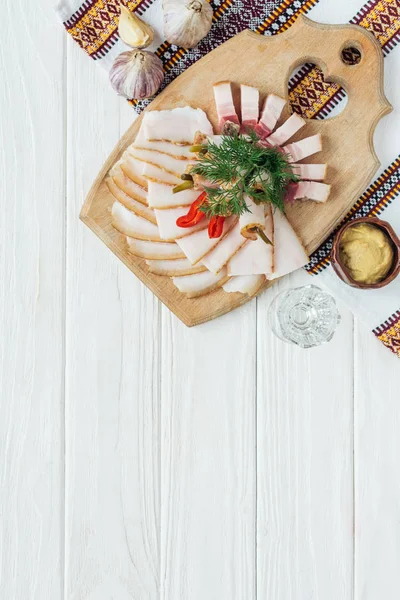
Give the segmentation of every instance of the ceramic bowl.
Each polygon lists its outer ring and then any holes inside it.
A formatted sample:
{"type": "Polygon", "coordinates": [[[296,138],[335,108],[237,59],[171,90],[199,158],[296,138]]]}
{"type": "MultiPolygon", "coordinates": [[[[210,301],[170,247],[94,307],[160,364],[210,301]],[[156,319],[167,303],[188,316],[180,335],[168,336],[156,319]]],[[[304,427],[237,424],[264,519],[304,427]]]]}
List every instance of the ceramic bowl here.
{"type": "Polygon", "coordinates": [[[376,217],[362,217],[353,220],[342,226],[334,238],[331,254],[331,261],[333,269],[340,279],[350,286],[360,289],[379,289],[391,283],[400,273],[400,240],[390,224],[376,217]],[[373,284],[367,284],[358,282],[353,279],[340,258],[340,254],[339,250],[342,237],[345,231],[349,228],[360,223],[368,223],[381,228],[390,240],[393,246],[394,252],[394,258],[392,267],[385,278],[380,282],[373,284]]]}

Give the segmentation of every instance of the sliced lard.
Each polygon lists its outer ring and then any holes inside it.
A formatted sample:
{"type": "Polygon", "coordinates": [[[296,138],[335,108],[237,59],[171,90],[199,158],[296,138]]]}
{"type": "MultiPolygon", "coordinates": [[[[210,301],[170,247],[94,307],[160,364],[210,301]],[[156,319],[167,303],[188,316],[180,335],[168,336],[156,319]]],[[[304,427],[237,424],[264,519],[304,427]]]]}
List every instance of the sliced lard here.
{"type": "Polygon", "coordinates": [[[250,231],[256,227],[265,230],[265,203],[256,204],[249,196],[245,196],[246,205],[249,210],[241,215],[239,219],[240,229],[241,234],[243,237],[255,240],[258,237],[256,233],[250,231]]]}
{"type": "Polygon", "coordinates": [[[273,247],[264,243],[259,237],[257,240],[248,240],[246,244],[229,262],[227,266],[229,275],[260,275],[271,272],[273,268],[273,247]]]}
{"type": "Polygon", "coordinates": [[[194,233],[183,238],[177,239],[177,243],[186,256],[192,264],[196,264],[212,250],[216,246],[220,243],[235,224],[237,220],[236,217],[231,216],[225,220],[222,234],[220,238],[210,238],[207,229],[194,233]]]}
{"type": "Polygon", "coordinates": [[[256,88],[242,84],[240,87],[241,91],[241,113],[242,127],[244,131],[248,128],[253,128],[257,125],[258,121],[259,113],[259,90],[256,88]]]}
{"type": "Polygon", "coordinates": [[[306,121],[297,114],[293,113],[274,133],[269,136],[266,140],[271,146],[280,146],[284,144],[288,141],[299,131],[306,125],[306,121]]]}
{"type": "Polygon", "coordinates": [[[143,175],[146,181],[153,181],[157,183],[161,183],[170,185],[175,186],[183,182],[182,180],[176,176],[152,164],[143,162],[143,175]]]}
{"type": "Polygon", "coordinates": [[[157,226],[143,218],[133,213],[117,201],[113,205],[111,215],[112,213],[112,223],[113,227],[123,234],[136,239],[152,241],[162,241],[159,234],[157,226]]]}
{"type": "Polygon", "coordinates": [[[175,242],[156,242],[136,239],[127,237],[128,251],[134,255],[145,259],[154,260],[176,260],[185,258],[185,256],[175,242]]]}
{"type": "Polygon", "coordinates": [[[302,180],[321,181],[325,180],[327,169],[327,164],[292,164],[294,174],[301,178],[302,180]]]}
{"type": "Polygon", "coordinates": [[[112,179],[117,186],[132,198],[138,202],[147,205],[147,193],[145,189],[133,181],[122,171],[121,166],[117,166],[110,173],[112,179]]]}
{"type": "Polygon", "coordinates": [[[176,222],[179,217],[186,215],[188,212],[188,207],[179,207],[167,210],[161,210],[155,209],[155,213],[159,230],[159,234],[162,239],[179,239],[187,236],[194,232],[207,227],[207,220],[204,219],[192,227],[184,228],[178,226],[176,222]]]}
{"type": "Polygon", "coordinates": [[[217,274],[225,267],[228,262],[240,249],[246,242],[246,239],[241,234],[239,221],[226,236],[209,252],[204,257],[201,262],[210,271],[215,274],[217,274]]]}
{"type": "Polygon", "coordinates": [[[192,266],[190,262],[185,258],[181,259],[175,260],[146,260],[146,264],[147,264],[151,273],[171,277],[189,275],[206,271],[206,268],[200,265],[196,266],[192,266]]]}
{"type": "Polygon", "coordinates": [[[322,141],[321,134],[317,134],[291,144],[289,144],[283,147],[284,152],[288,155],[290,163],[295,163],[317,153],[322,150],[322,141]]]}
{"type": "Polygon", "coordinates": [[[240,124],[233,101],[232,91],[230,82],[224,82],[214,83],[213,89],[219,124],[219,129],[222,131],[227,123],[232,123],[239,126],[240,124]]]}
{"type": "Polygon", "coordinates": [[[187,106],[180,108],[176,108],[171,110],[153,111],[147,112],[144,116],[142,124],[145,138],[150,141],[159,140],[172,142],[178,144],[192,144],[196,132],[200,131],[207,135],[212,135],[213,131],[212,127],[204,111],[187,106]]]}
{"type": "Polygon", "coordinates": [[[314,181],[303,181],[293,185],[293,191],[294,189],[293,199],[308,199],[314,201],[323,203],[327,201],[329,197],[331,189],[331,185],[314,181]]]}
{"type": "Polygon", "coordinates": [[[272,217],[272,212],[271,207],[268,207],[268,214],[265,220],[265,234],[274,244],[274,246],[267,244],[258,237],[256,240],[248,240],[244,247],[238,251],[228,263],[227,267],[229,275],[261,275],[272,272],[274,268],[275,241],[274,236],[274,221],[272,217]]]}
{"type": "Polygon", "coordinates": [[[184,173],[187,166],[195,164],[195,160],[182,161],[167,154],[163,154],[149,149],[142,149],[131,147],[129,150],[129,154],[138,160],[155,166],[179,178],[184,173]]]}
{"type": "Polygon", "coordinates": [[[261,138],[265,138],[269,136],[275,128],[278,121],[286,104],[286,100],[274,94],[270,94],[266,99],[262,110],[258,125],[254,128],[256,132],[261,138]]]}
{"type": "Polygon", "coordinates": [[[266,274],[268,280],[272,280],[292,272],[304,266],[309,262],[309,258],[303,245],[294,230],[285,216],[277,209],[274,214],[274,231],[275,253],[275,269],[273,274],[266,274]]]}
{"type": "Polygon", "coordinates": [[[190,150],[190,145],[182,145],[166,141],[148,141],[144,133],[144,128],[142,124],[136,137],[135,142],[127,149],[130,151],[135,148],[138,149],[146,149],[168,155],[180,160],[185,160],[193,158],[193,154],[190,150]]]}
{"type": "Polygon", "coordinates": [[[233,276],[222,286],[224,290],[229,293],[240,293],[250,295],[250,296],[255,294],[265,282],[265,275],[243,275],[241,276],[233,276]]]}
{"type": "Polygon", "coordinates": [[[116,185],[116,184],[111,177],[106,180],[106,184],[109,190],[114,197],[119,202],[132,212],[154,224],[157,224],[156,220],[155,215],[153,210],[145,205],[137,201],[128,195],[116,185]]]}
{"type": "Polygon", "coordinates": [[[132,158],[129,153],[125,152],[120,162],[120,167],[124,174],[135,183],[147,191],[147,179],[143,176],[143,172],[145,164],[144,163],[132,158]]]}
{"type": "Polygon", "coordinates": [[[186,293],[189,298],[193,298],[207,294],[222,286],[227,280],[226,269],[223,269],[217,276],[207,271],[192,275],[176,277],[173,278],[173,283],[181,292],[186,293]]]}
{"type": "Polygon", "coordinates": [[[190,206],[199,196],[199,191],[190,189],[182,191],[178,193],[173,193],[173,187],[169,185],[154,182],[150,180],[148,182],[148,191],[147,198],[149,206],[156,209],[167,209],[184,206],[190,206]]]}

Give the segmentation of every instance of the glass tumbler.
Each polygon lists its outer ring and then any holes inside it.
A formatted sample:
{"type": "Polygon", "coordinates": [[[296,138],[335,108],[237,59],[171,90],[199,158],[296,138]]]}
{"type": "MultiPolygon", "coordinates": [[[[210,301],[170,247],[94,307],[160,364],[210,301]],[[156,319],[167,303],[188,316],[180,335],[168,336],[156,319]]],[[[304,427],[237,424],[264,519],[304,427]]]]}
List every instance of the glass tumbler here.
{"type": "Polygon", "coordinates": [[[273,332],[283,341],[297,345],[303,348],[311,348],[330,341],[341,319],[335,300],[332,296],[314,285],[310,285],[284,291],[276,296],[269,309],[268,319],[273,332]]]}

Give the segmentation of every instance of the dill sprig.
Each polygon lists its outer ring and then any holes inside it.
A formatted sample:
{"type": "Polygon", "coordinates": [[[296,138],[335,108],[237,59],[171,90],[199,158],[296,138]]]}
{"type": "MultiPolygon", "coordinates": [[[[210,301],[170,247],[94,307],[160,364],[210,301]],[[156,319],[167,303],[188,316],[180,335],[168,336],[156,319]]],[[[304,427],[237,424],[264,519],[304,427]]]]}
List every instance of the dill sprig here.
{"type": "Polygon", "coordinates": [[[252,198],[256,203],[267,202],[283,211],[285,192],[289,184],[297,182],[298,178],[294,173],[286,155],[277,149],[259,145],[259,138],[253,131],[246,136],[242,135],[224,135],[219,145],[208,140],[208,152],[192,167],[191,174],[201,175],[211,186],[204,186],[209,200],[200,209],[209,216],[218,215],[241,215],[248,210],[245,199],[246,195],[252,198]]]}

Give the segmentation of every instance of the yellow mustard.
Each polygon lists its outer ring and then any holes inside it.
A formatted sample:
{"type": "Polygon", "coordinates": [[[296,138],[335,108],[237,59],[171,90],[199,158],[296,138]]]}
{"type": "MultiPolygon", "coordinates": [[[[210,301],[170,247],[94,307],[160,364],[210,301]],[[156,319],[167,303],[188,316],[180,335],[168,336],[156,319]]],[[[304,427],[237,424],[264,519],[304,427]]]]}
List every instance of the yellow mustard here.
{"type": "Polygon", "coordinates": [[[389,272],[393,264],[394,256],[394,252],[391,241],[382,229],[373,224],[361,223],[349,227],[344,233],[341,239],[339,249],[340,257],[344,265],[353,279],[359,283],[374,284],[383,280],[389,272]]]}

